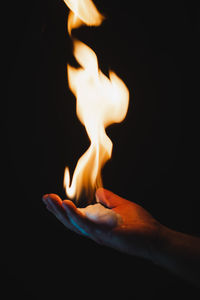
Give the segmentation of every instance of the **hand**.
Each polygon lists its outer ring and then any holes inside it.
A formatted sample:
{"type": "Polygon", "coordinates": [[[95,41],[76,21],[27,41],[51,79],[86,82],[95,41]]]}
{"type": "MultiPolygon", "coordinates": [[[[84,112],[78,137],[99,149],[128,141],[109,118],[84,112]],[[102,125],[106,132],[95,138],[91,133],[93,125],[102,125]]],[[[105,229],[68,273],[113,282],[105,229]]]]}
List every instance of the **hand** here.
{"type": "Polygon", "coordinates": [[[43,202],[47,205],[47,209],[53,213],[67,228],[74,231],[79,234],[86,236],[101,244],[114,248],[120,251],[146,258],[153,260],[153,246],[158,234],[161,225],[144,209],[140,206],[132,202],[122,198],[111,192],[105,189],[101,188],[97,190],[96,195],[97,201],[121,216],[122,222],[114,227],[107,227],[90,220],[76,207],[72,201],[68,200],[62,201],[59,196],[52,194],[43,196],[43,202]]]}
{"type": "MultiPolygon", "coordinates": [[[[67,228],[77,233],[92,239],[98,243],[111,247],[126,253],[146,258],[168,270],[184,278],[200,288],[200,238],[177,232],[166,227],[158,222],[144,209],[140,206],[134,203],[124,199],[105,189],[101,188],[96,191],[97,202],[99,202],[106,207],[114,212],[120,216],[120,222],[112,223],[107,217],[105,222],[100,222],[89,219],[83,212],[76,207],[72,201],[68,200],[62,201],[56,194],[45,195],[42,199],[47,206],[47,209],[53,213],[67,228]],[[109,227],[108,224],[116,224],[109,227]]],[[[112,217],[113,213],[108,215],[112,217]]]]}

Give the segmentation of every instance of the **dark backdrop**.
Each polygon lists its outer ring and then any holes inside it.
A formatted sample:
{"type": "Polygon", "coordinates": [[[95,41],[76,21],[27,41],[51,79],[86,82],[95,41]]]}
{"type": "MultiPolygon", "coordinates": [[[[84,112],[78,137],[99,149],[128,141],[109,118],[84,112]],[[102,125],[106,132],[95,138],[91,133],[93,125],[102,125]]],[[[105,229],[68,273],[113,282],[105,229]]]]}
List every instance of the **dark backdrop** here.
{"type": "MultiPolygon", "coordinates": [[[[75,100],[67,85],[66,63],[73,61],[70,40],[66,31],[68,10],[62,1],[54,0],[9,2],[1,13],[7,17],[3,26],[4,33],[2,62],[5,82],[2,94],[2,109],[1,118],[3,126],[2,143],[2,207],[1,211],[2,229],[2,273],[4,280],[2,286],[8,300],[17,295],[22,299],[46,299],[52,295],[57,298],[83,296],[89,298],[100,296],[129,298],[135,296],[164,299],[175,296],[186,295],[195,297],[196,290],[188,283],[147,262],[95,244],[68,231],[51,215],[47,212],[41,200],[42,195],[46,193],[58,193],[63,199],[64,193],[62,184],[65,165],[69,165],[72,170],[80,156],[88,146],[88,141],[85,131],[75,115],[75,100]]],[[[126,198],[141,204],[161,222],[171,228],[194,235],[200,235],[198,204],[197,155],[198,130],[195,117],[197,93],[193,95],[198,79],[197,72],[199,67],[198,28],[196,8],[183,3],[177,6],[169,2],[151,3],[128,1],[113,1],[100,0],[94,1],[99,9],[107,18],[100,28],[79,28],[74,34],[94,49],[99,59],[100,66],[106,74],[110,67],[124,80],[130,91],[130,105],[126,120],[121,124],[111,126],[107,131],[114,144],[113,157],[104,168],[103,175],[105,187],[126,198]]]]}

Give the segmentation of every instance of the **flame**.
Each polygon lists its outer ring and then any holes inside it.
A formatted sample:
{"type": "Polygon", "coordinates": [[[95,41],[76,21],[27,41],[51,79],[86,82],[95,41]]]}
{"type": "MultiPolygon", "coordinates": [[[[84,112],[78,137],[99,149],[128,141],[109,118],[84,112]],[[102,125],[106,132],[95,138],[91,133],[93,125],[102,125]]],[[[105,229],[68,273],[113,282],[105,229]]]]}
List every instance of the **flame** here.
{"type": "MultiPolygon", "coordinates": [[[[87,151],[79,159],[75,168],[70,186],[70,175],[68,167],[66,167],[64,177],[64,185],[67,195],[70,199],[75,198],[78,200],[83,191],[88,199],[92,199],[95,189],[102,186],[101,171],[105,163],[111,158],[113,145],[106,133],[105,128],[114,123],[118,123],[123,121],[127,113],[129,101],[129,92],[126,86],[120,78],[112,71],[109,72],[109,77],[105,76],[98,67],[98,60],[96,55],[92,49],[80,41],[73,39],[73,54],[80,66],[78,69],[69,65],[67,66],[69,87],[76,98],[76,112],[80,122],[84,125],[90,141],[90,145],[87,151]]],[[[68,30],[70,35],[73,28],[77,28],[83,24],[97,26],[101,24],[103,17],[97,10],[91,0],[80,1],[64,0],[71,10],[68,20],[68,30]]]]}
{"type": "Polygon", "coordinates": [[[99,26],[102,22],[104,19],[103,15],[100,14],[95,6],[91,0],[63,0],[70,9],[70,12],[68,18],[68,31],[71,36],[71,30],[80,27],[80,26],[85,24],[88,26],[99,26]]]}

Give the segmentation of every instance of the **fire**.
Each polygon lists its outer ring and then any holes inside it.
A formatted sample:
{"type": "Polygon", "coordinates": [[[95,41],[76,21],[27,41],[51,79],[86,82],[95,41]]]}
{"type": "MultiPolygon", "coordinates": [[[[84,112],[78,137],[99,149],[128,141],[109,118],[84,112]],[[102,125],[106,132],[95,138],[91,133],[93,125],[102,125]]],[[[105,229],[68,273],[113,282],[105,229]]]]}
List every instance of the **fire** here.
{"type": "Polygon", "coordinates": [[[84,24],[88,25],[89,26],[99,26],[102,22],[104,18],[103,15],[100,14],[91,0],[63,0],[70,9],[70,12],[68,18],[68,31],[71,36],[71,30],[75,28],[77,28],[84,24]]]}
{"type": "MultiPolygon", "coordinates": [[[[102,182],[101,171],[105,163],[111,158],[113,145],[106,133],[105,128],[114,123],[118,123],[123,121],[127,113],[129,101],[129,92],[126,86],[120,78],[112,71],[109,72],[109,77],[105,76],[98,67],[98,60],[94,51],[85,44],[77,40],[73,39],[73,54],[80,66],[78,69],[69,65],[67,66],[69,87],[76,98],[76,112],[80,121],[84,126],[90,140],[90,145],[87,151],[82,155],[78,161],[70,184],[70,175],[68,167],[65,168],[64,184],[67,196],[71,199],[75,197],[77,201],[83,192],[88,199],[92,199],[97,188],[102,186],[102,182]]],[[[97,10],[91,0],[64,0],[67,5],[70,9],[68,20],[68,31],[71,36],[71,30],[84,24],[92,26],[98,26],[103,22],[103,17],[97,10]]]]}

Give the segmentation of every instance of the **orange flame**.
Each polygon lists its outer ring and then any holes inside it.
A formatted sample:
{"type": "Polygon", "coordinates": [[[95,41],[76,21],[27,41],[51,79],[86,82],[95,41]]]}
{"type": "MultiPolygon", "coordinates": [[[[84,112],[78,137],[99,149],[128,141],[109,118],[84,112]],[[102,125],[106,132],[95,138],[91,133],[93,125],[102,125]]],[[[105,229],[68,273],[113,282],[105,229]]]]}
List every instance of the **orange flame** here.
{"type": "MultiPolygon", "coordinates": [[[[90,141],[90,145],[87,151],[82,155],[78,161],[70,184],[70,175],[68,167],[65,168],[64,184],[67,196],[71,199],[74,198],[79,199],[83,191],[88,199],[92,198],[96,189],[102,186],[101,170],[104,165],[110,158],[112,154],[112,142],[106,134],[105,128],[114,123],[118,123],[123,121],[127,113],[129,101],[129,92],[126,86],[120,78],[112,71],[109,72],[109,78],[104,75],[98,67],[98,62],[97,57],[93,50],[83,43],[77,40],[73,40],[73,53],[77,61],[81,67],[77,69],[69,65],[67,66],[69,87],[76,98],[76,112],[80,122],[84,125],[90,141]]],[[[68,20],[68,30],[70,35],[73,28],[76,28],[84,24],[94,26],[100,25],[103,20],[103,16],[98,12],[91,0],[64,0],[71,10],[68,20]]]]}

